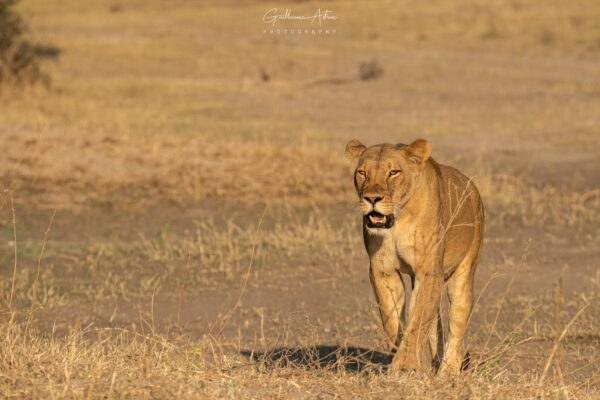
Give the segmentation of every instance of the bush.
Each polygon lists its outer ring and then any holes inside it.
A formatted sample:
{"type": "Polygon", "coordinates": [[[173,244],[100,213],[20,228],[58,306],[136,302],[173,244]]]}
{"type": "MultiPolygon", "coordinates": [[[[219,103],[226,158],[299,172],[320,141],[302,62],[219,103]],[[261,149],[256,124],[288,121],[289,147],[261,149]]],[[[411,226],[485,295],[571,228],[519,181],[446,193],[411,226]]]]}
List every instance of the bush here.
{"type": "Polygon", "coordinates": [[[25,82],[31,83],[43,78],[38,62],[38,58],[36,46],[23,39],[23,35],[26,31],[26,26],[21,17],[12,8],[18,0],[0,0],[0,84],[10,81],[25,82]]]}

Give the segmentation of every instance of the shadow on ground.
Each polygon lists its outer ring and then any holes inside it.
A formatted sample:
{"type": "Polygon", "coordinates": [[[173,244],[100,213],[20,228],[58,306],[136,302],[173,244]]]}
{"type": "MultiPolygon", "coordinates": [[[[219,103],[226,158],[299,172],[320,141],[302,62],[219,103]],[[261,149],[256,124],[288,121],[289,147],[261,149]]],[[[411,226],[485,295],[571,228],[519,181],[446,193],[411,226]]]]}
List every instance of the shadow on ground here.
{"type": "Polygon", "coordinates": [[[360,372],[366,369],[384,371],[391,362],[393,356],[388,353],[384,353],[368,349],[356,347],[340,347],[334,346],[320,345],[315,347],[293,348],[283,347],[260,353],[244,350],[241,354],[257,362],[263,362],[268,366],[272,367],[276,366],[280,367],[289,366],[310,368],[342,368],[348,371],[356,372],[360,372]]]}

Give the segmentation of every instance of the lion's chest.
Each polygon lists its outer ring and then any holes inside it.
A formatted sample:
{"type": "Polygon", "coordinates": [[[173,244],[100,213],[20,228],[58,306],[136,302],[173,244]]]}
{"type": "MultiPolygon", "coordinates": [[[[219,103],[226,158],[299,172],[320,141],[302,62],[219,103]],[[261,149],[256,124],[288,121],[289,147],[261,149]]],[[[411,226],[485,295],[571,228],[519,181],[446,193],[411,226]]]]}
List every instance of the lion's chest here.
{"type": "Polygon", "coordinates": [[[410,229],[405,229],[401,230],[397,230],[395,233],[395,244],[397,256],[406,264],[407,264],[413,268],[413,271],[417,261],[417,256],[416,235],[414,230],[410,229]]]}

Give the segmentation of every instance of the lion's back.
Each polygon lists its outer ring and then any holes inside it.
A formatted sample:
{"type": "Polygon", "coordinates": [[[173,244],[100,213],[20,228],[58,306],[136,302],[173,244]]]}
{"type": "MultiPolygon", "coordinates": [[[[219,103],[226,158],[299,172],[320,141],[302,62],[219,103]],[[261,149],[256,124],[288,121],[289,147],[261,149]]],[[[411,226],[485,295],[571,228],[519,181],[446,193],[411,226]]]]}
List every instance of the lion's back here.
{"type": "Polygon", "coordinates": [[[478,251],[483,237],[484,212],[482,199],[473,181],[454,167],[439,164],[439,182],[442,223],[445,228],[444,243],[445,241],[444,259],[445,269],[454,269],[471,251],[478,251]]]}

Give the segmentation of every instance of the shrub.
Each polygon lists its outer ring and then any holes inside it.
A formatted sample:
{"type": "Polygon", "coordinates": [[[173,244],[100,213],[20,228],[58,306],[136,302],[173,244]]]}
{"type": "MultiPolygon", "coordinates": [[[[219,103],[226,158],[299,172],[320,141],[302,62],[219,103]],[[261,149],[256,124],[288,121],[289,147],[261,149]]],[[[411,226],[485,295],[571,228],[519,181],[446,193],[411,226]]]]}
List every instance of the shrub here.
{"type": "Polygon", "coordinates": [[[21,17],[14,11],[13,7],[19,0],[0,0],[0,84],[10,81],[33,83],[43,77],[39,67],[37,49],[34,45],[23,39],[23,34],[26,32],[27,28],[21,17]]]}

